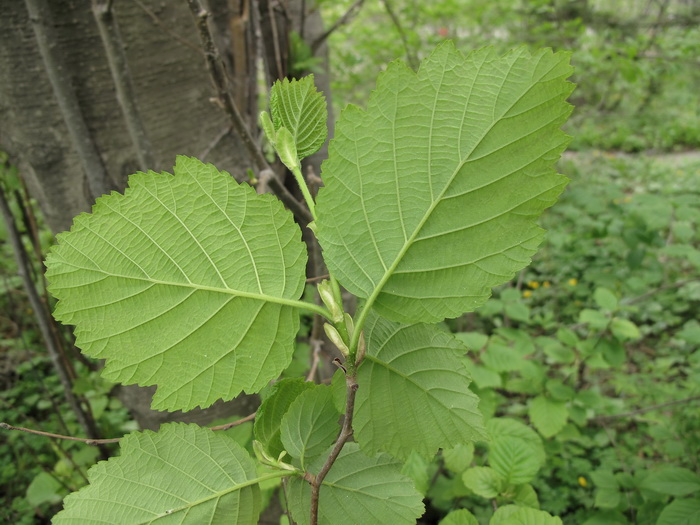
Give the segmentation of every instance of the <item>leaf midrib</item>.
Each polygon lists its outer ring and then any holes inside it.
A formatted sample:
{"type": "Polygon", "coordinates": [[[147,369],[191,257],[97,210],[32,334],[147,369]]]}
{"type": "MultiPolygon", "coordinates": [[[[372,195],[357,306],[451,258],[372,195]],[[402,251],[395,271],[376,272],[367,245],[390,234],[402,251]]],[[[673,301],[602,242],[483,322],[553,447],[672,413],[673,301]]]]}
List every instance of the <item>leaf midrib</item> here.
{"type": "Polygon", "coordinates": [[[94,268],[82,267],[63,260],[64,265],[75,269],[100,273],[109,277],[121,278],[131,280],[148,282],[159,285],[179,287],[225,294],[283,305],[312,311],[329,319],[329,314],[321,307],[317,305],[303,301],[253,292],[248,292],[228,287],[224,288],[204,285],[190,282],[186,283],[159,280],[148,276],[147,278],[130,275],[126,275],[110,272],[98,267],[94,268]]]}

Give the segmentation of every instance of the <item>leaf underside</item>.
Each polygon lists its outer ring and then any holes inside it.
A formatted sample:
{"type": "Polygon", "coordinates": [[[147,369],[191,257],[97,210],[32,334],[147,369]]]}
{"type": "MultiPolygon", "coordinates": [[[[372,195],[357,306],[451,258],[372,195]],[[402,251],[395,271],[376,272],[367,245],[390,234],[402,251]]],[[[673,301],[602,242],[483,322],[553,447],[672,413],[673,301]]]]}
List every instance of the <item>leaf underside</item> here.
{"type": "Polygon", "coordinates": [[[453,337],[434,326],[425,324],[405,325],[389,321],[371,314],[365,326],[367,341],[367,353],[358,370],[358,385],[354,420],[355,438],[367,455],[373,455],[380,451],[387,452],[400,459],[406,459],[413,449],[424,457],[430,457],[436,453],[438,448],[450,448],[460,444],[487,439],[476,395],[469,388],[471,379],[461,360],[467,349],[453,337]]]}
{"type": "Polygon", "coordinates": [[[300,160],[314,153],[320,149],[327,137],[327,108],[324,96],[316,90],[313,74],[299,79],[294,79],[290,81],[286,78],[273,84],[270,95],[270,106],[274,127],[278,130],[283,127],[287,129],[294,139],[298,159],[300,160]]]}
{"type": "MultiPolygon", "coordinates": [[[[424,512],[422,497],[416,490],[412,480],[400,473],[401,465],[386,455],[370,458],[364,455],[355,443],[347,443],[323,482],[320,490],[319,507],[319,525],[357,524],[384,523],[395,525],[412,525],[424,512]]],[[[300,525],[308,525],[310,509],[310,486],[305,480],[295,477],[288,481],[288,498],[293,518],[300,525]]],[[[325,454],[309,469],[314,475],[319,471],[325,459],[325,454]]]]}
{"type": "Polygon", "coordinates": [[[478,50],[465,57],[447,42],[424,61],[417,74],[397,60],[380,76],[366,111],[351,105],[343,111],[322,170],[325,187],[320,190],[316,207],[319,237],[329,269],[349,291],[364,299],[388,319],[404,322],[432,322],[473,310],[485,302],[492,287],[504,282],[529,263],[544,234],[535,222],[545,208],[552,205],[568,180],[552,168],[569,139],[559,128],[572,110],[565,100],[574,86],[565,80],[571,73],[567,54],[544,50],[532,55],[523,47],[499,57],[492,48],[478,50]]]}
{"type": "Polygon", "coordinates": [[[64,510],[53,518],[53,524],[93,524],[116,523],[127,525],[158,523],[173,523],[193,525],[235,523],[239,525],[256,524],[261,510],[261,500],[255,464],[246,451],[232,439],[196,425],[175,423],[162,426],[158,433],[149,431],[132,433],[121,441],[121,455],[97,464],[88,470],[89,485],[64,499],[64,510]]]}
{"type": "Polygon", "coordinates": [[[257,392],[290,363],[299,322],[297,310],[288,302],[300,298],[304,285],[306,254],[299,230],[290,213],[271,195],[257,195],[253,188],[237,184],[229,175],[192,158],[178,157],[173,175],[152,173],[131,175],[125,195],[115,193],[98,199],[91,214],[78,215],[70,232],[62,234],[46,260],[51,291],[59,300],[54,316],[64,323],[76,325],[77,345],[89,356],[106,359],[105,378],[126,384],[158,385],[152,408],[172,410],[209,406],[218,399],[231,399],[242,391],[257,392]]]}

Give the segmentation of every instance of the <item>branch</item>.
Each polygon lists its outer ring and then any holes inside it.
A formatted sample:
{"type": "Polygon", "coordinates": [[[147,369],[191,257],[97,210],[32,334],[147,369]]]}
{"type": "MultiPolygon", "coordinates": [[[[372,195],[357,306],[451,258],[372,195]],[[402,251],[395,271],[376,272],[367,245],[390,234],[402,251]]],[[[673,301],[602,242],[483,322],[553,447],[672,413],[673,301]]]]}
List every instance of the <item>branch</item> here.
{"type": "MultiPolygon", "coordinates": [[[[204,51],[207,69],[216,91],[218,105],[223,109],[231,122],[233,130],[237,133],[250,156],[257,171],[261,172],[270,168],[260,148],[251,135],[244,121],[233,100],[227,76],[224,73],[218,50],[215,44],[207,22],[209,14],[202,6],[199,0],[187,0],[198,30],[202,47],[204,51]]],[[[310,213],[283,185],[277,177],[271,177],[268,183],[270,188],[299,219],[309,222],[313,220],[310,213]]]]}
{"type": "Polygon", "coordinates": [[[136,102],[132,81],[118,24],[111,7],[111,0],[92,0],[92,9],[99,31],[106,54],[108,63],[115,88],[118,102],[125,120],[129,134],[137,155],[141,170],[145,171],[155,166],[151,145],[146,133],[136,102]]]}
{"type": "Polygon", "coordinates": [[[330,28],[314,39],[310,46],[313,55],[323,43],[327,40],[330,35],[340,27],[350,22],[352,18],[357,14],[355,11],[359,11],[365,0],[356,0],[348,9],[330,28]]]}
{"type": "Polygon", "coordinates": [[[389,0],[381,0],[386,10],[398,32],[403,44],[405,51],[408,65],[415,70],[418,66],[418,61],[414,54],[410,50],[408,39],[401,23],[389,0]]]}
{"type": "Polygon", "coordinates": [[[693,396],[683,399],[654,405],[623,413],[608,415],[603,415],[592,418],[591,421],[600,423],[606,421],[630,417],[665,408],[671,406],[688,403],[700,400],[700,395],[693,396]]]}
{"type": "Polygon", "coordinates": [[[25,0],[26,5],[34,31],[36,40],[52,90],[65,124],[73,147],[78,156],[88,183],[91,196],[95,198],[110,192],[113,187],[86,122],[83,116],[77,96],[72,84],[72,79],[68,68],[63,59],[65,55],[60,45],[60,40],[54,34],[50,9],[47,0],[25,0]]]}
{"type": "Polygon", "coordinates": [[[355,399],[358,387],[354,371],[346,374],[346,384],[347,390],[345,418],[339,435],[328,457],[317,475],[307,472],[303,478],[311,483],[310,522],[311,525],[318,525],[318,509],[321,484],[336,460],[345,444],[353,434],[352,424],[353,418],[355,399]]]}
{"type": "Polygon", "coordinates": [[[626,305],[630,305],[638,303],[655,294],[665,290],[682,287],[686,284],[697,281],[700,281],[700,278],[691,278],[660,286],[645,293],[636,297],[621,301],[622,304],[626,305]]]}
{"type": "MultiPolygon", "coordinates": [[[[11,425],[4,422],[0,422],[0,428],[7,430],[14,430],[51,438],[80,442],[89,445],[96,446],[108,444],[118,443],[123,437],[103,439],[89,439],[57,434],[28,428],[11,425]]],[[[238,420],[224,424],[211,427],[207,427],[212,431],[226,430],[255,419],[256,412],[238,420]]]]}

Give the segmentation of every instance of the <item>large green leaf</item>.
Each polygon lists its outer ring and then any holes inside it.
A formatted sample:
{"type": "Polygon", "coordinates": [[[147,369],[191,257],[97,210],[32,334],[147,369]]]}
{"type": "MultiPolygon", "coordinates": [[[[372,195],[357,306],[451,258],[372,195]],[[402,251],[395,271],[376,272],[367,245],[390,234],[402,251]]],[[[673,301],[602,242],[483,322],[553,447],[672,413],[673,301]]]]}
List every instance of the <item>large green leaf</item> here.
{"type": "Polygon", "coordinates": [[[544,234],[535,222],[544,209],[553,203],[568,181],[552,168],[569,140],[559,129],[572,110],[565,100],[574,87],[564,80],[572,73],[567,54],[542,50],[533,55],[523,47],[500,57],[489,47],[464,56],[446,42],[424,61],[416,74],[400,61],[392,63],[378,80],[366,111],[349,105],[341,115],[322,170],[325,187],[320,190],[316,209],[318,233],[329,268],[345,287],[388,318],[403,322],[436,321],[475,309],[486,301],[492,287],[504,282],[529,263],[544,234]]]}
{"type": "MultiPolygon", "coordinates": [[[[413,525],[424,512],[422,497],[416,490],[412,480],[400,473],[401,465],[386,455],[370,458],[364,455],[355,443],[347,443],[323,482],[320,492],[319,507],[319,525],[372,524],[413,525]]],[[[300,525],[308,525],[310,510],[310,486],[305,480],[298,478],[291,478],[288,485],[288,499],[293,518],[300,525]]],[[[321,457],[309,470],[316,475],[320,469],[325,457],[321,457]]]]}
{"type": "Polygon", "coordinates": [[[465,486],[478,495],[488,499],[495,498],[503,491],[506,486],[506,480],[500,474],[490,467],[472,467],[464,472],[462,478],[465,486]]]}
{"type": "Polygon", "coordinates": [[[492,445],[499,440],[505,438],[513,437],[521,439],[527,442],[532,449],[532,454],[537,460],[540,466],[544,465],[546,457],[543,444],[541,438],[534,430],[518,420],[507,418],[492,418],[487,422],[486,427],[491,439],[492,445]]]}
{"type": "Polygon", "coordinates": [[[121,455],[99,463],[88,471],[89,485],[67,497],[64,502],[64,510],[54,517],[53,524],[94,524],[117,523],[121,525],[161,523],[208,525],[237,523],[237,525],[256,524],[261,510],[261,499],[258,483],[277,474],[259,476],[256,472],[255,464],[246,451],[230,438],[199,426],[175,423],[162,426],[158,433],[149,431],[132,433],[121,441],[121,455]]]}
{"type": "Polygon", "coordinates": [[[334,441],[340,431],[338,422],[340,414],[335,407],[333,400],[333,392],[329,386],[319,385],[314,388],[301,393],[291,404],[281,421],[281,439],[285,449],[292,457],[299,460],[302,470],[306,470],[308,464],[323,454],[334,441]]]}
{"type": "Polygon", "coordinates": [[[424,456],[433,456],[439,447],[446,448],[481,439],[487,439],[478,405],[478,398],[469,388],[470,378],[460,359],[467,349],[453,337],[434,326],[425,324],[407,325],[391,322],[373,314],[365,326],[367,353],[359,369],[354,421],[355,438],[365,452],[372,455],[380,451],[388,452],[398,458],[406,459],[413,449],[424,456]]]}
{"type": "Polygon", "coordinates": [[[127,384],[158,385],[152,407],[171,410],[209,406],[219,398],[231,399],[242,391],[257,392],[285,368],[290,361],[299,321],[295,305],[303,290],[306,255],[299,228],[288,211],[271,195],[257,195],[251,187],[237,184],[229,175],[192,158],[178,157],[173,175],[152,173],[131,175],[125,195],[115,193],[99,198],[91,214],[78,215],[70,232],[61,234],[47,261],[50,290],[59,300],[54,316],[62,322],[76,325],[77,345],[89,356],[106,359],[105,378],[127,384]]]}

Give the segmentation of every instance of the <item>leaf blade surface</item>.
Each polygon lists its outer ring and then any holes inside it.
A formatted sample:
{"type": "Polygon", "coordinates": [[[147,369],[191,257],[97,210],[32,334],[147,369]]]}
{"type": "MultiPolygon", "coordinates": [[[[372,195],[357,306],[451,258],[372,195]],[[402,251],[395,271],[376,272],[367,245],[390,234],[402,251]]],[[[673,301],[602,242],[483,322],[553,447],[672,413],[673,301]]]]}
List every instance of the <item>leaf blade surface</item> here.
{"type": "Polygon", "coordinates": [[[77,344],[87,355],[108,360],[103,373],[107,379],[125,384],[158,385],[153,408],[175,410],[209,406],[219,398],[230,399],[242,391],[256,392],[281,372],[291,359],[293,340],[298,327],[297,307],[304,283],[305,249],[290,213],[270,196],[256,195],[253,189],[237,184],[229,175],[189,157],[178,157],[174,175],[153,173],[133,175],[124,196],[116,193],[99,198],[91,213],[76,217],[71,231],[60,235],[47,260],[50,290],[59,300],[54,316],[64,323],[76,325],[77,344]]]}
{"type": "Polygon", "coordinates": [[[401,322],[436,321],[478,308],[489,297],[491,287],[506,281],[528,263],[543,235],[535,220],[556,199],[568,179],[555,173],[552,166],[569,139],[558,129],[571,111],[564,101],[572,89],[565,79],[571,72],[566,55],[543,51],[531,57],[524,47],[499,58],[492,49],[479,50],[465,57],[450,44],[440,46],[415,74],[400,62],[393,63],[379,79],[366,111],[350,106],[342,114],[323,169],[325,187],[319,193],[317,207],[319,238],[330,269],[349,291],[365,299],[387,318],[401,322]]]}

